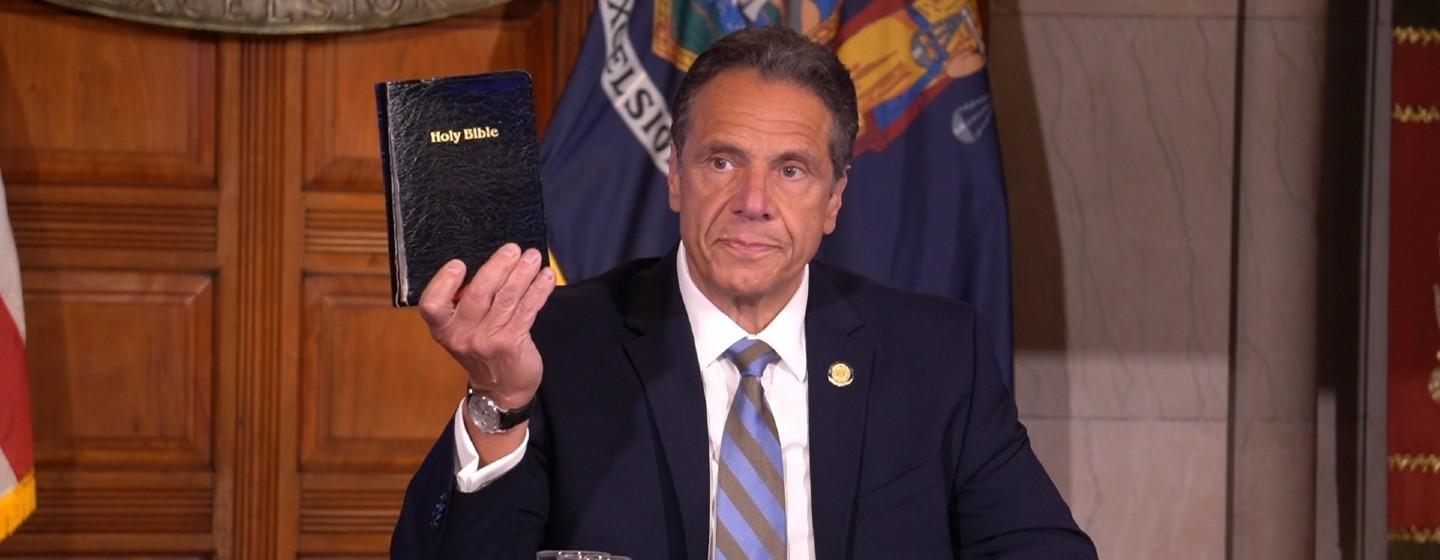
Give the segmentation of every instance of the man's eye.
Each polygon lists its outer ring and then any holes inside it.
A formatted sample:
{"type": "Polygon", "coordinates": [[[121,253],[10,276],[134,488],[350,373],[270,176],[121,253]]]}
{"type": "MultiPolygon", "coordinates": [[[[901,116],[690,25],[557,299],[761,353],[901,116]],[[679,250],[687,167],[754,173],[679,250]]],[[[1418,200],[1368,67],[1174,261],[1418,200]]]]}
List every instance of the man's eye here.
{"type": "Polygon", "coordinates": [[[782,168],[782,175],[787,178],[799,178],[804,175],[804,171],[799,166],[786,166],[782,168]]]}
{"type": "Polygon", "coordinates": [[[710,163],[710,164],[714,170],[721,171],[732,169],[733,165],[729,160],[722,158],[713,158],[710,163]]]}

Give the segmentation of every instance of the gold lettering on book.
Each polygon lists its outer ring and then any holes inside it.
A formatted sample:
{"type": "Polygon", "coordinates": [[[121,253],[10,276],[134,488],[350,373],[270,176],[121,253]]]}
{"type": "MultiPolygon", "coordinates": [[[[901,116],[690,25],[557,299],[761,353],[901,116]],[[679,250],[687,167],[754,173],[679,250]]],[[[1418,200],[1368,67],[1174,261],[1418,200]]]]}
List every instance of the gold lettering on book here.
{"type": "Polygon", "coordinates": [[[455,131],[432,131],[430,134],[430,143],[458,143],[459,139],[459,134],[455,131]]]}
{"type": "Polygon", "coordinates": [[[484,126],[480,127],[471,127],[458,130],[430,131],[429,135],[430,143],[446,143],[457,144],[462,141],[481,140],[496,138],[500,137],[500,131],[493,127],[484,126]]]}
{"type": "Polygon", "coordinates": [[[463,133],[465,140],[474,140],[495,138],[499,137],[499,131],[492,127],[473,127],[464,129],[463,133]]]}

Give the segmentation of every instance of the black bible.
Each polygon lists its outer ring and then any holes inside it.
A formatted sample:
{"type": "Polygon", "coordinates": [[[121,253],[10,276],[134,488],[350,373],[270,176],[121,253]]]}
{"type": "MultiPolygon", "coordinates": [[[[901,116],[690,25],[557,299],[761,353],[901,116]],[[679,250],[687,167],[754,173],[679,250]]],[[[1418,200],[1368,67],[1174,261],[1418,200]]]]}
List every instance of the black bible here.
{"type": "Polygon", "coordinates": [[[428,282],[447,261],[458,258],[467,264],[466,282],[497,248],[509,241],[546,251],[546,232],[539,172],[532,80],[524,70],[486,74],[378,83],[375,87],[386,200],[393,302],[396,307],[415,306],[428,282]]]}

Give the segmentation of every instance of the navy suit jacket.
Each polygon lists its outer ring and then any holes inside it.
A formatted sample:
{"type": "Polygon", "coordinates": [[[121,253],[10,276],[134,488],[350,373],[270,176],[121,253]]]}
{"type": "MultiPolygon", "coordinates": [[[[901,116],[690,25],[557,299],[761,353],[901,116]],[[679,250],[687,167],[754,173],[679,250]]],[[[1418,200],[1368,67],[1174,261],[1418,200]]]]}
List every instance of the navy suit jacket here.
{"type": "MultiPolygon", "coordinates": [[[[899,291],[818,263],[812,263],[806,320],[810,441],[811,505],[816,554],[820,558],[1096,558],[1096,553],[1031,450],[1011,394],[1002,383],[989,338],[969,306],[951,300],[899,291]],[[853,366],[854,381],[844,388],[828,382],[828,367],[838,361],[853,366]]],[[[667,258],[634,261],[593,280],[556,289],[531,331],[544,359],[545,372],[530,425],[529,446],[520,465],[480,491],[468,494],[456,491],[453,428],[448,425],[410,483],[391,544],[392,558],[533,558],[537,549],[593,549],[644,559],[706,559],[709,533],[709,471],[705,403],[692,335],[680,294],[673,251],[667,258]]]]}

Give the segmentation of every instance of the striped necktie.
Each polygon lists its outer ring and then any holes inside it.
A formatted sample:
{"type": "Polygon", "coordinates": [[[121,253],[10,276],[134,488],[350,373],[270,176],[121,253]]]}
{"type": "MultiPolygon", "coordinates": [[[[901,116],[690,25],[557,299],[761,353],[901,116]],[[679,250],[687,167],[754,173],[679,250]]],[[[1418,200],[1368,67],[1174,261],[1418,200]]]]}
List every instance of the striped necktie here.
{"type": "Polygon", "coordinates": [[[724,356],[735,364],[742,375],[724,427],[719,464],[716,512],[715,560],[784,559],[786,555],[786,521],[781,450],[774,418],[765,400],[760,378],[766,367],[780,359],[778,355],[767,343],[752,339],[742,339],[725,351],[724,356]]]}

